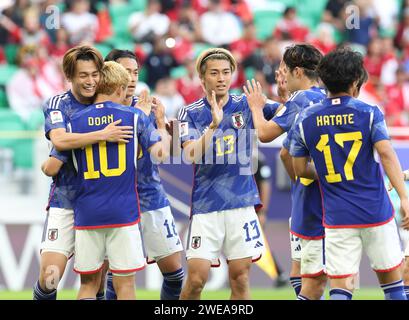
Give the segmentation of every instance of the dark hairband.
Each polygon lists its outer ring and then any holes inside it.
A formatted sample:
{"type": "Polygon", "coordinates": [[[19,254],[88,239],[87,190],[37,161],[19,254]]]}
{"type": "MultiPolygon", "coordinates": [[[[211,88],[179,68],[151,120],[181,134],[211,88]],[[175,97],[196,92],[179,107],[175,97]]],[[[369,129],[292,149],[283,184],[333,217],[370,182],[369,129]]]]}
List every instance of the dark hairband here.
{"type": "Polygon", "coordinates": [[[216,52],[212,52],[208,54],[208,55],[203,58],[200,64],[200,66],[202,66],[204,62],[212,56],[214,55],[218,55],[220,54],[227,58],[230,62],[231,60],[226,53],[219,51],[216,52]]]}

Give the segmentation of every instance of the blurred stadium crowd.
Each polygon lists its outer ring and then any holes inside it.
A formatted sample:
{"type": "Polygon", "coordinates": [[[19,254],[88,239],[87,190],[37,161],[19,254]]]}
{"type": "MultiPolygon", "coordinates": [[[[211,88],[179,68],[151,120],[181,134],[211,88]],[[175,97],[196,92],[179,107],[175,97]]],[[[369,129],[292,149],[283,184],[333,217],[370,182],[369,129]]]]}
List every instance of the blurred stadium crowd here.
{"type": "MultiPolygon", "coordinates": [[[[220,46],[231,49],[240,65],[232,88],[239,93],[246,79],[253,77],[260,81],[268,97],[276,101],[275,72],[279,65],[283,50],[293,42],[308,42],[314,44],[325,54],[340,44],[348,43],[365,55],[365,63],[371,78],[364,88],[361,98],[381,106],[384,110],[388,125],[396,127],[409,127],[409,0],[403,0],[217,0],[2,0],[0,6],[0,131],[37,130],[42,124],[41,104],[48,98],[69,88],[61,70],[61,59],[68,48],[80,44],[93,44],[105,55],[113,48],[128,49],[136,53],[140,63],[138,92],[147,87],[164,102],[168,118],[173,118],[180,107],[196,100],[203,94],[200,83],[194,69],[194,58],[204,49],[211,46],[220,46]]],[[[0,139],[1,147],[8,143],[13,145],[13,141],[0,139]]]]}

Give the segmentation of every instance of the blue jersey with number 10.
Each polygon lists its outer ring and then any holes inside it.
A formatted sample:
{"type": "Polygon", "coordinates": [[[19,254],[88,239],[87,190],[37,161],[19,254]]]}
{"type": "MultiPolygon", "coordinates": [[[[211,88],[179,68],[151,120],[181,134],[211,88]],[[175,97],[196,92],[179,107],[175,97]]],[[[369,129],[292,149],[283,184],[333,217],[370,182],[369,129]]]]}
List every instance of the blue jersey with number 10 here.
{"type": "Polygon", "coordinates": [[[135,224],[139,219],[139,206],[136,182],[137,176],[137,156],[138,144],[147,149],[160,140],[160,136],[155,131],[149,120],[140,110],[123,106],[110,102],[93,105],[73,116],[70,124],[72,132],[79,133],[85,133],[103,129],[106,125],[122,118],[121,126],[132,126],[135,134],[129,143],[112,143],[104,141],[79,149],[74,150],[74,159],[78,172],[78,189],[74,205],[74,218],[75,228],[82,229],[117,227],[135,224]]]}
{"type": "Polygon", "coordinates": [[[291,143],[290,152],[293,157],[306,157],[311,156],[315,164],[323,194],[324,216],[324,227],[329,228],[341,228],[368,227],[385,224],[393,218],[393,208],[384,185],[383,179],[379,164],[374,155],[374,144],[379,141],[389,139],[383,115],[378,107],[369,105],[361,101],[348,96],[337,98],[326,99],[322,102],[304,110],[297,121],[291,143]]]}

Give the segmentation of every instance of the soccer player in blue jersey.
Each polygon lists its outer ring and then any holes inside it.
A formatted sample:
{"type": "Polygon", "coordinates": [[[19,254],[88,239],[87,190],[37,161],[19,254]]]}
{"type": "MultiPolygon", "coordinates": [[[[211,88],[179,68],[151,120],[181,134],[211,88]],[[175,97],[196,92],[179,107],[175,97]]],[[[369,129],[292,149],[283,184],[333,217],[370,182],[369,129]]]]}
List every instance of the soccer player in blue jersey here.
{"type": "Polygon", "coordinates": [[[384,184],[379,162],[373,152],[377,151],[384,170],[399,196],[401,203],[402,225],[404,229],[409,229],[409,202],[401,171],[400,164],[390,142],[383,115],[377,106],[372,106],[355,98],[359,95],[360,88],[367,76],[361,55],[348,49],[337,49],[323,58],[318,68],[319,75],[329,92],[329,98],[302,111],[298,119],[292,136],[290,150],[296,175],[310,179],[318,178],[322,192],[324,215],[323,223],[325,228],[325,254],[327,274],[330,279],[330,298],[336,300],[347,300],[352,298],[354,287],[353,278],[358,272],[363,249],[368,256],[387,299],[406,300],[403,287],[401,267],[403,257],[393,209],[384,184]],[[311,156],[314,166],[309,162],[311,156]]]}
{"type": "MultiPolygon", "coordinates": [[[[292,246],[292,255],[299,256],[299,260],[294,260],[292,271],[294,272],[292,277],[293,283],[296,283],[298,271],[302,280],[302,285],[298,295],[298,299],[320,299],[323,295],[326,283],[326,276],[324,272],[324,229],[322,225],[322,212],[321,197],[317,181],[295,177],[289,152],[289,143],[292,133],[292,129],[290,129],[284,141],[280,156],[287,171],[292,181],[291,189],[292,203],[290,226],[291,240],[295,242],[292,246]],[[294,252],[298,248],[297,243],[300,247],[300,251],[294,252]]],[[[281,119],[290,118],[294,123],[296,114],[310,105],[323,100],[326,96],[326,91],[319,87],[319,80],[317,72],[318,65],[322,58],[322,54],[314,47],[310,45],[295,45],[286,49],[283,57],[283,61],[287,83],[287,88],[292,95],[286,104],[287,109],[281,119]],[[298,112],[294,112],[298,107],[298,112]]]]}
{"type": "MultiPolygon", "coordinates": [[[[186,253],[188,268],[188,274],[180,299],[199,299],[206,283],[211,266],[219,265],[219,256],[222,251],[228,262],[229,283],[231,288],[231,299],[249,299],[249,272],[252,262],[260,257],[264,249],[262,232],[255,210],[261,203],[251,168],[252,151],[252,129],[254,129],[251,113],[245,96],[229,95],[232,74],[236,69],[236,61],[228,50],[217,48],[211,48],[201,53],[196,62],[196,68],[201,80],[206,96],[194,103],[181,109],[178,116],[179,123],[179,131],[185,159],[194,163],[194,183],[192,192],[191,219],[186,253]]],[[[274,114],[278,104],[267,104],[265,112],[274,114]]]]}
{"type": "Polygon", "coordinates": [[[78,171],[78,189],[74,204],[75,220],[75,271],[81,274],[81,287],[78,295],[79,299],[94,299],[100,286],[100,271],[103,265],[105,255],[107,255],[111,272],[113,273],[113,283],[118,299],[135,299],[135,272],[145,266],[144,254],[138,224],[140,217],[139,198],[136,186],[139,146],[150,154],[155,162],[164,160],[168,156],[169,140],[165,129],[164,110],[155,110],[158,131],[152,124],[146,115],[140,110],[118,104],[125,99],[126,91],[130,76],[123,66],[115,62],[105,62],[101,72],[101,79],[97,88],[97,96],[94,104],[73,116],[69,124],[72,132],[85,133],[101,129],[116,119],[122,119],[122,123],[134,127],[134,134],[129,144],[121,142],[117,143],[101,142],[74,150],[74,162],[78,171]]]}
{"type": "MultiPolygon", "coordinates": [[[[55,148],[52,152],[53,159],[60,158],[64,161],[65,156],[57,153],[55,149],[61,150],[69,150],[73,148],[82,147],[90,143],[107,140],[112,141],[127,141],[130,128],[117,126],[121,121],[116,121],[102,130],[84,134],[76,134],[67,132],[66,125],[72,115],[92,103],[103,63],[102,57],[96,49],[88,46],[81,46],[70,49],[63,57],[63,69],[65,76],[71,84],[72,89],[63,94],[52,97],[44,104],[45,128],[45,135],[52,143],[55,148]]],[[[57,293],[56,289],[65,269],[68,258],[73,255],[74,245],[73,216],[73,201],[76,189],[75,182],[75,172],[71,161],[67,161],[52,182],[50,190],[49,202],[47,208],[48,213],[44,229],[41,251],[40,271],[39,280],[34,284],[33,298],[39,300],[55,300],[57,293]]]]}
{"type": "MultiPolygon", "coordinates": [[[[291,190],[292,202],[290,225],[291,254],[292,258],[291,282],[299,299],[320,299],[325,289],[326,277],[324,273],[323,248],[324,229],[322,225],[322,214],[321,197],[317,181],[300,178],[295,176],[288,150],[293,124],[297,115],[300,111],[314,103],[322,101],[326,96],[326,91],[319,87],[319,80],[317,72],[318,65],[322,58],[322,54],[313,46],[304,44],[298,44],[287,48],[284,54],[281,67],[286,79],[286,87],[291,96],[285,104],[281,115],[274,118],[269,122],[263,119],[257,124],[262,132],[270,127],[279,125],[284,131],[288,131],[288,135],[284,141],[280,155],[286,169],[292,180],[291,190]]],[[[254,96],[249,98],[249,102],[253,112],[259,110],[263,102],[260,98],[261,87],[253,81],[253,83],[248,83],[248,90],[244,88],[247,93],[254,96]]],[[[273,140],[274,136],[270,136],[267,141],[273,140]]]]}
{"type": "MultiPolygon", "coordinates": [[[[181,241],[175,227],[175,223],[170,209],[170,205],[160,180],[158,166],[152,162],[149,154],[146,149],[142,149],[138,159],[138,192],[140,200],[141,218],[141,227],[143,242],[148,258],[148,263],[156,262],[164,278],[160,294],[161,300],[178,300],[182,288],[184,273],[181,261],[181,252],[183,249],[181,241]]],[[[134,94],[136,84],[138,80],[138,63],[135,55],[132,51],[114,49],[106,56],[105,61],[115,61],[125,67],[131,77],[131,81],[125,99],[122,104],[134,107],[139,107],[138,99],[134,94]]],[[[107,299],[115,299],[115,292],[112,285],[112,276],[108,273],[107,288],[107,299]]],[[[142,110],[148,109],[148,117],[152,124],[157,127],[156,121],[154,113],[144,106],[142,110]]],[[[154,99],[154,104],[160,101],[154,99]]],[[[148,104],[150,99],[146,98],[148,104]]]]}

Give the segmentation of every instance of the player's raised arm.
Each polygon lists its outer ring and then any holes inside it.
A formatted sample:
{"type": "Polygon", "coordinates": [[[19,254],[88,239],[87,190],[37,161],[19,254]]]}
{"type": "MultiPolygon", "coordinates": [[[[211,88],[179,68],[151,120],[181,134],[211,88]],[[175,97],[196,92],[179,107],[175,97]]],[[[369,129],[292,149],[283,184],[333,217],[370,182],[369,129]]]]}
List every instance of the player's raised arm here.
{"type": "Polygon", "coordinates": [[[290,156],[289,150],[283,147],[280,151],[280,158],[283,164],[286,171],[290,178],[293,182],[296,180],[296,175],[293,167],[291,155],[290,156]]]}
{"type": "Polygon", "coordinates": [[[248,79],[247,86],[242,87],[247,98],[248,103],[253,117],[253,122],[256,129],[258,133],[258,136],[261,142],[270,142],[285,132],[283,129],[273,121],[267,121],[264,116],[263,109],[267,101],[267,100],[263,93],[262,88],[260,83],[252,79],[251,82],[248,79]]]}
{"type": "Polygon", "coordinates": [[[213,135],[223,118],[223,101],[217,102],[216,95],[215,91],[212,91],[212,96],[209,102],[211,107],[212,121],[209,126],[209,127],[205,132],[199,139],[195,140],[190,140],[183,143],[183,147],[185,154],[187,160],[196,163],[200,161],[208,148],[210,146],[213,135]]]}
{"type": "Polygon", "coordinates": [[[382,140],[377,142],[374,146],[379,155],[384,169],[392,185],[396,190],[400,199],[401,203],[402,226],[405,230],[409,230],[409,203],[408,196],[402,175],[402,171],[400,163],[392,146],[389,140],[382,140]]]}
{"type": "Polygon", "coordinates": [[[108,125],[103,129],[98,131],[87,133],[74,133],[66,132],[66,129],[62,128],[54,129],[49,132],[50,139],[57,151],[63,151],[75,149],[84,147],[91,144],[97,143],[101,141],[117,142],[121,142],[128,143],[129,139],[133,137],[133,132],[131,126],[119,126],[122,120],[118,120],[108,125]]]}
{"type": "Polygon", "coordinates": [[[141,93],[138,98],[138,101],[135,107],[141,109],[148,117],[151,111],[153,101],[153,97],[151,97],[148,91],[149,90],[144,89],[141,93]]]}
{"type": "Polygon", "coordinates": [[[170,153],[171,137],[166,129],[165,108],[160,100],[156,98],[152,98],[152,104],[151,109],[154,114],[157,127],[157,133],[161,136],[161,141],[152,146],[148,151],[154,157],[156,161],[160,163],[165,161],[169,157],[170,153]]]}
{"type": "Polygon", "coordinates": [[[56,176],[63,165],[64,163],[60,160],[56,158],[50,156],[46,161],[45,160],[41,166],[42,173],[43,172],[46,176],[53,177],[51,176],[56,176]]]}
{"type": "Polygon", "coordinates": [[[314,165],[309,161],[309,157],[293,157],[293,162],[294,172],[296,176],[312,180],[317,180],[318,178],[316,170],[314,165]]]}

